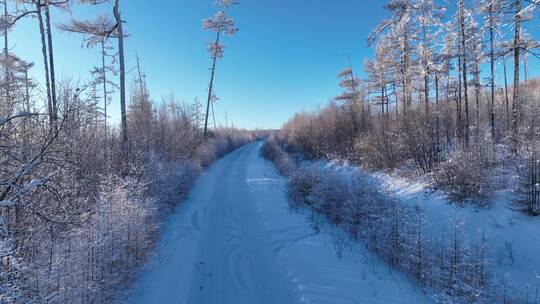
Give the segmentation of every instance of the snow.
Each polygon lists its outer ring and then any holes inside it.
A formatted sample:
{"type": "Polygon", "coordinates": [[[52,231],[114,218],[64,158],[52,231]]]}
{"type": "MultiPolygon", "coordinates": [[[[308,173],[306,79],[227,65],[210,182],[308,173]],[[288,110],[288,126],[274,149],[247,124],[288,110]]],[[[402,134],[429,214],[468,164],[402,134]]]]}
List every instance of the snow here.
{"type": "Polygon", "coordinates": [[[529,294],[532,298],[540,286],[540,279],[536,273],[540,273],[540,260],[537,256],[540,252],[540,232],[538,228],[540,224],[540,219],[531,217],[512,209],[511,202],[515,201],[516,196],[508,191],[496,191],[491,194],[491,208],[476,208],[471,206],[463,207],[456,207],[447,196],[437,191],[431,191],[428,182],[402,179],[386,175],[379,175],[380,179],[391,193],[393,193],[407,203],[421,202],[426,208],[426,214],[433,233],[444,230],[451,222],[455,215],[464,222],[464,228],[470,240],[475,240],[479,231],[486,230],[491,269],[501,278],[506,277],[515,290],[523,296],[529,294]],[[512,248],[513,262],[509,257],[508,245],[512,248]]]}
{"type": "Polygon", "coordinates": [[[509,286],[522,297],[534,302],[538,301],[537,296],[540,292],[540,261],[538,257],[540,253],[540,217],[531,217],[521,212],[514,210],[512,203],[519,199],[511,190],[516,187],[516,182],[513,177],[502,174],[496,178],[503,180],[503,190],[492,191],[489,201],[489,207],[481,208],[468,205],[462,207],[455,203],[444,193],[434,189],[433,180],[430,176],[422,176],[411,178],[383,173],[371,173],[359,168],[345,164],[341,165],[334,162],[318,162],[313,165],[325,168],[332,168],[349,178],[358,173],[369,179],[376,185],[381,188],[390,196],[402,203],[414,206],[420,203],[424,208],[429,233],[435,238],[449,232],[456,218],[463,223],[463,230],[470,242],[476,242],[482,230],[486,232],[489,262],[489,271],[500,279],[504,279],[509,286]]]}
{"type": "Polygon", "coordinates": [[[328,234],[332,232],[325,226],[318,235],[311,229],[308,213],[290,212],[285,194],[285,179],[281,178],[270,162],[263,160],[259,153],[261,142],[245,146],[216,162],[196,183],[186,202],[182,203],[166,222],[156,250],[146,270],[142,273],[128,299],[128,303],[251,303],[407,303],[431,303],[429,299],[422,294],[404,277],[397,273],[389,273],[388,268],[358,245],[339,259],[329,241],[328,234]]]}

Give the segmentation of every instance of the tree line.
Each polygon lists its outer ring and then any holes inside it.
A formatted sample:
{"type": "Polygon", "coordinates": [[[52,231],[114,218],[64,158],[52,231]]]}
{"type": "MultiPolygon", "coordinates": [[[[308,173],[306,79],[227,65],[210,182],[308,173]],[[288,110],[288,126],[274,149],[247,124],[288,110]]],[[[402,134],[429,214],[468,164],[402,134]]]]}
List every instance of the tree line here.
{"type": "MultiPolygon", "coordinates": [[[[385,3],[386,16],[373,30],[366,42],[374,51],[374,56],[363,63],[364,77],[350,64],[338,74],[339,85],[344,91],[319,111],[297,113],[282,129],[282,136],[292,147],[300,150],[310,157],[330,157],[346,159],[374,169],[392,169],[411,164],[420,173],[437,172],[440,184],[455,194],[464,193],[466,199],[479,193],[489,177],[490,170],[505,159],[510,159],[518,167],[534,157],[538,126],[534,123],[540,112],[537,96],[539,81],[529,77],[528,63],[538,57],[538,43],[527,29],[538,25],[534,15],[538,6],[536,1],[512,0],[458,1],[418,0],[392,0],[385,3]]],[[[538,213],[537,187],[535,182],[524,182],[526,190],[535,201],[529,200],[527,208],[532,215],[538,213]]],[[[527,170],[516,169],[519,175],[528,176],[527,170]]],[[[536,180],[535,174],[529,180],[536,180]]]]}
{"type": "MultiPolygon", "coordinates": [[[[116,0],[81,0],[76,2],[65,0],[3,0],[0,4],[3,9],[0,30],[4,38],[4,49],[0,64],[0,303],[110,303],[119,300],[150,252],[163,219],[187,193],[198,174],[216,158],[253,138],[252,132],[230,128],[207,128],[208,110],[204,111],[200,102],[184,104],[173,93],[156,102],[149,91],[145,74],[138,55],[135,76],[129,92],[126,85],[125,40],[127,23],[121,11],[127,2],[116,0]],[[58,80],[56,67],[55,36],[66,32],[80,35],[85,47],[91,48],[100,54],[100,59],[89,72],[89,79],[84,81],[58,80]],[[17,38],[10,33],[24,18],[33,23],[40,38],[35,47],[40,49],[43,62],[43,79],[33,79],[30,74],[35,65],[20,57],[11,49],[17,38]],[[83,20],[77,19],[55,26],[52,11],[60,13],[70,10],[74,5],[99,6],[104,13],[83,20]],[[110,120],[110,108],[116,93],[119,98],[121,113],[118,125],[110,120]]],[[[216,3],[216,17],[211,18],[212,30],[231,35],[234,22],[223,13],[234,2],[223,0],[216,3]]],[[[216,43],[211,54],[215,58],[221,57],[220,44],[216,43]]],[[[208,29],[208,21],[204,21],[202,28],[208,29]]]]}

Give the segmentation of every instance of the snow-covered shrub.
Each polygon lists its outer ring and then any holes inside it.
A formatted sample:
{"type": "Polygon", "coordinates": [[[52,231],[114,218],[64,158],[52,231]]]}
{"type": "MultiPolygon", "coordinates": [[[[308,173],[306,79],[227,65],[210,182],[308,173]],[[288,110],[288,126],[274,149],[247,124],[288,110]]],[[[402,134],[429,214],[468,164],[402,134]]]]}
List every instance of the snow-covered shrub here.
{"type": "Polygon", "coordinates": [[[435,179],[440,186],[451,194],[456,200],[461,201],[472,199],[476,199],[481,206],[484,200],[488,196],[489,184],[493,167],[494,158],[491,147],[487,141],[482,141],[469,148],[456,150],[451,153],[445,162],[440,163],[435,173],[435,179]]]}
{"type": "Polygon", "coordinates": [[[295,208],[305,204],[309,205],[313,205],[315,203],[311,198],[312,193],[314,188],[319,182],[319,177],[316,170],[310,169],[298,169],[289,176],[289,181],[287,189],[287,192],[291,206],[291,207],[295,208]]]}
{"type": "Polygon", "coordinates": [[[220,129],[215,131],[209,139],[200,146],[195,156],[195,159],[200,160],[202,166],[206,167],[215,160],[233,150],[249,142],[254,140],[254,136],[249,132],[244,130],[228,129],[220,129]]]}
{"type": "Polygon", "coordinates": [[[174,206],[185,197],[193,184],[196,178],[200,173],[202,169],[200,164],[193,160],[187,160],[175,162],[165,161],[159,159],[156,157],[152,159],[149,173],[151,174],[149,187],[150,195],[156,199],[161,204],[165,203],[171,206],[174,206]]]}
{"type": "MultiPolygon", "coordinates": [[[[311,207],[312,212],[323,216],[328,220],[323,222],[336,225],[330,227],[329,242],[340,258],[352,240],[361,241],[365,247],[382,259],[393,269],[399,270],[418,282],[425,290],[429,290],[438,303],[478,303],[489,302],[498,303],[490,290],[500,285],[489,277],[485,232],[479,232],[472,243],[464,232],[462,220],[456,216],[442,234],[434,237],[428,232],[430,228],[421,205],[413,206],[398,201],[384,193],[369,174],[361,170],[349,170],[345,167],[335,166],[322,166],[318,163],[310,166],[301,166],[289,175],[288,192],[292,208],[304,205],[311,207]]],[[[321,217],[312,215],[312,226],[318,233],[321,228],[321,217]]],[[[504,294],[510,304],[514,296],[507,290],[504,294]]],[[[273,150],[266,150],[264,154],[280,154],[273,150]]],[[[281,149],[278,145],[274,149],[281,149]]]]}
{"type": "Polygon", "coordinates": [[[353,153],[353,157],[355,161],[362,164],[365,168],[378,169],[394,168],[402,162],[404,155],[402,146],[399,143],[399,132],[395,128],[395,126],[388,126],[387,121],[385,117],[382,117],[375,121],[374,127],[372,131],[364,136],[358,137],[354,145],[353,153]]]}
{"type": "Polygon", "coordinates": [[[350,239],[348,235],[347,235],[345,231],[339,228],[336,228],[331,230],[329,237],[330,237],[330,242],[335,251],[338,258],[341,259],[346,248],[350,247],[350,239]]]}
{"type": "Polygon", "coordinates": [[[16,255],[9,239],[5,238],[4,240],[0,240],[0,303],[11,304],[24,302],[24,298],[20,289],[23,287],[23,267],[19,259],[16,255]]]}
{"type": "MultiPolygon", "coordinates": [[[[400,125],[400,141],[404,147],[405,155],[404,159],[413,159],[418,170],[423,173],[427,173],[432,171],[436,165],[439,158],[439,145],[437,141],[435,122],[435,118],[431,113],[427,114],[421,107],[408,111],[408,114],[399,121],[400,125]]],[[[388,144],[397,144],[395,142],[388,144]]]]}
{"type": "Polygon", "coordinates": [[[279,143],[276,138],[271,138],[265,142],[261,148],[261,155],[265,158],[273,162],[280,173],[285,176],[290,176],[297,168],[295,162],[281,147],[279,143]]]}
{"type": "Polygon", "coordinates": [[[312,192],[308,195],[307,199],[315,209],[326,216],[332,223],[337,225],[341,224],[343,216],[345,212],[344,208],[347,204],[350,198],[349,184],[347,180],[334,170],[330,169],[322,169],[314,168],[309,171],[312,171],[314,176],[317,176],[316,182],[309,191],[312,192]]]}

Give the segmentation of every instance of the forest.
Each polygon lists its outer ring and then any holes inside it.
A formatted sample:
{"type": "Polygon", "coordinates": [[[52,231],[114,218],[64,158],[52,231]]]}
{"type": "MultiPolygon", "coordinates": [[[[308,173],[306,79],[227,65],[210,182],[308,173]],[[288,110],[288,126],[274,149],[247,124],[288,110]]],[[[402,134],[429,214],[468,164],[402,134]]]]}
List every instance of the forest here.
{"type": "MultiPolygon", "coordinates": [[[[404,272],[440,303],[538,303],[538,286],[533,276],[526,284],[520,276],[515,256],[529,256],[534,260],[537,244],[526,241],[538,224],[536,217],[540,215],[539,148],[538,137],[540,130],[536,121],[540,116],[539,80],[530,76],[530,67],[538,58],[538,42],[528,30],[538,26],[537,1],[503,0],[470,1],[392,0],[384,5],[387,15],[372,31],[366,43],[373,48],[374,58],[364,59],[363,70],[355,70],[350,63],[336,75],[343,92],[323,107],[298,113],[286,123],[279,134],[265,144],[262,155],[274,162],[281,173],[289,179],[288,194],[293,209],[308,207],[321,214],[332,224],[347,232],[347,236],[331,237],[339,256],[347,246],[348,239],[360,240],[391,267],[404,272]],[[503,243],[496,236],[519,231],[489,223],[510,213],[511,226],[533,221],[527,230],[521,230],[503,243]],[[425,193],[413,197],[411,188],[421,188],[425,193]],[[507,258],[512,266],[501,272],[507,258]],[[514,244],[524,240],[518,251],[514,244]]],[[[522,262],[533,269],[537,263],[522,262]]],[[[315,217],[313,225],[320,226],[320,220],[315,217]]]]}
{"type": "Polygon", "coordinates": [[[486,183],[494,168],[504,162],[513,164],[521,170],[515,173],[524,177],[522,191],[529,193],[524,209],[532,215],[539,215],[537,184],[537,138],[539,131],[535,121],[539,116],[537,91],[539,83],[537,79],[529,77],[528,63],[538,59],[538,42],[527,31],[528,26],[536,27],[534,15],[537,3],[533,1],[458,1],[453,5],[444,5],[436,1],[390,1],[385,7],[389,15],[372,32],[366,43],[374,48],[375,57],[364,61],[365,78],[358,77],[361,71],[354,71],[350,65],[336,75],[343,92],[327,105],[315,111],[298,113],[282,127],[282,138],[294,149],[299,149],[309,158],[335,158],[352,162],[374,170],[392,170],[406,167],[420,174],[434,173],[434,178],[461,201],[487,194],[486,183]]]}
{"type": "MultiPolygon", "coordinates": [[[[122,9],[122,1],[93,1],[5,0],[1,3],[3,47],[1,63],[0,144],[0,303],[111,303],[120,296],[119,291],[130,284],[138,267],[144,264],[163,219],[187,193],[198,174],[215,159],[252,139],[253,133],[241,130],[214,127],[211,123],[211,108],[200,102],[188,104],[182,102],[173,94],[156,103],[150,95],[140,65],[131,92],[126,92],[126,74],[122,9]],[[85,46],[99,52],[102,59],[88,74],[88,81],[59,80],[55,66],[61,58],[55,58],[54,37],[67,32],[79,35],[85,46]],[[24,19],[31,19],[41,38],[34,46],[42,50],[43,79],[32,79],[29,72],[35,66],[10,51],[18,39],[9,33],[24,19]],[[66,24],[57,24],[49,12],[53,10],[67,14],[73,5],[98,5],[111,12],[86,20],[74,19],[66,24]],[[120,96],[121,112],[120,124],[111,121],[109,112],[113,96],[120,96]]],[[[229,1],[223,1],[215,8],[222,12],[205,21],[203,27],[216,33],[234,34],[234,24],[223,12],[229,1]]],[[[222,55],[219,41],[209,44],[211,58],[215,60],[222,55]]],[[[209,95],[208,106],[215,96],[209,95]]]]}
{"type": "MultiPolygon", "coordinates": [[[[351,288],[330,279],[341,275],[329,273],[323,282],[336,290],[331,303],[351,303],[349,299],[366,299],[368,294],[385,303],[383,288],[401,283],[413,286],[406,296],[432,303],[540,303],[540,244],[537,233],[540,222],[540,125],[540,79],[535,77],[540,56],[538,0],[380,0],[385,15],[363,43],[374,54],[366,59],[350,53],[335,81],[341,92],[324,105],[296,113],[279,130],[263,131],[221,126],[216,119],[216,73],[225,54],[224,39],[233,41],[239,29],[230,14],[240,4],[232,0],[209,1],[214,14],[200,23],[199,30],[212,36],[208,45],[208,84],[203,98],[187,103],[173,93],[159,99],[153,96],[138,54],[133,68],[126,65],[126,40],[133,38],[122,12],[128,2],[120,0],[1,0],[0,34],[3,38],[0,71],[0,303],[138,303],[155,303],[136,296],[155,292],[168,302],[186,292],[184,303],[296,303],[329,303],[293,278],[293,270],[341,265],[358,253],[367,267],[354,280],[366,280],[366,272],[378,277],[383,287],[351,288]],[[58,76],[63,59],[55,47],[59,35],[75,36],[100,58],[82,81],[58,76]],[[41,40],[33,42],[40,55],[40,67],[12,51],[20,38],[11,34],[23,22],[30,22],[41,40]],[[73,8],[96,7],[103,12],[84,19],[72,17],[73,8]],[[296,259],[292,267],[282,251],[307,241],[320,247],[285,251],[296,259]],[[179,281],[153,263],[181,265],[187,269],[174,269],[179,281]],[[296,236],[284,219],[299,221],[305,235],[296,236]],[[335,256],[323,258],[299,258],[303,255],[328,252],[329,247],[335,256]],[[267,210],[278,210],[283,218],[267,220],[267,210]],[[356,295],[339,301],[339,288],[356,295]],[[270,242],[285,232],[287,242],[270,242]],[[68,23],[55,20],[59,13],[68,16],[68,23]],[[113,118],[111,107],[119,107],[119,118],[113,118]],[[139,287],[151,279],[155,288],[139,287]],[[364,60],[359,70],[352,63],[356,60],[364,60]],[[286,211],[279,209],[283,200],[286,196],[286,211]],[[263,206],[265,196],[273,200],[263,206]]],[[[390,289],[396,300],[403,291],[390,289]]]]}

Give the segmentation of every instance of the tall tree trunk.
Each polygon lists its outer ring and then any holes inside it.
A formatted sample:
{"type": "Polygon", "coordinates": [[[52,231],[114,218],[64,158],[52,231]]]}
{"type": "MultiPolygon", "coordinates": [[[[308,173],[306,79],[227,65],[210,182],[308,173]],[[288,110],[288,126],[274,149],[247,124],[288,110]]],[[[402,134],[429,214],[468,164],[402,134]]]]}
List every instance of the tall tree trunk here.
{"type": "Polygon", "coordinates": [[[120,71],[120,93],[121,115],[122,139],[122,150],[125,158],[128,154],[128,140],[127,121],[126,104],[125,71],[124,44],[123,26],[122,22],[121,15],[119,8],[119,0],[115,0],[115,4],[113,10],[114,16],[116,20],[117,25],[118,37],[119,61],[120,71]]]}
{"type": "Polygon", "coordinates": [[[494,143],[496,141],[495,126],[495,102],[494,104],[495,96],[495,79],[494,72],[495,66],[494,68],[495,63],[494,44],[494,24],[493,7],[494,3],[492,1],[489,6],[489,18],[490,52],[490,81],[491,99],[490,116],[492,139],[494,143]]]}
{"type": "Polygon", "coordinates": [[[410,61],[409,50],[408,31],[405,32],[404,42],[404,46],[405,66],[405,79],[406,87],[405,91],[406,105],[407,108],[410,107],[411,99],[412,99],[411,94],[411,87],[409,71],[410,61]]]}
{"type": "Polygon", "coordinates": [[[38,20],[38,24],[40,32],[40,36],[42,47],[42,55],[44,63],[45,80],[46,84],[47,100],[47,104],[49,120],[49,124],[52,131],[52,127],[54,123],[54,115],[52,103],[51,92],[51,88],[49,74],[49,67],[47,51],[47,46],[45,30],[42,13],[42,6],[40,2],[36,2],[36,8],[38,20]]]}
{"type": "Polygon", "coordinates": [[[212,66],[211,72],[211,76],[210,80],[208,93],[207,104],[205,119],[204,132],[204,136],[205,140],[207,138],[209,113],[212,100],[213,89],[213,85],[215,73],[216,65],[218,54],[218,47],[220,39],[221,32],[219,31],[218,30],[216,37],[215,47],[212,66]]]}
{"type": "Polygon", "coordinates": [[[358,102],[358,94],[356,81],[353,70],[352,65],[350,58],[348,58],[349,68],[350,72],[351,90],[352,88],[353,97],[351,101],[350,110],[351,110],[352,126],[352,132],[351,143],[352,143],[358,134],[358,126],[356,110],[356,106],[358,102]]]}
{"type": "Polygon", "coordinates": [[[524,79],[524,83],[527,84],[528,82],[528,69],[527,64],[526,51],[525,49],[522,55],[523,69],[524,79]]]}
{"type": "Polygon", "coordinates": [[[480,134],[480,101],[481,85],[480,81],[479,60],[476,50],[477,45],[474,45],[475,50],[474,51],[475,56],[474,60],[475,94],[475,101],[476,105],[475,114],[475,133],[476,141],[478,141],[480,134]]]}
{"type": "Polygon", "coordinates": [[[463,126],[461,109],[462,111],[462,80],[461,75],[462,61],[461,52],[459,56],[458,54],[458,72],[457,76],[458,82],[457,89],[458,87],[458,95],[456,101],[456,109],[457,123],[456,121],[457,136],[460,142],[460,144],[462,144],[463,136],[463,132],[462,128],[463,126]]]}
{"type": "Polygon", "coordinates": [[[106,142],[108,138],[107,121],[107,114],[108,116],[107,109],[108,98],[107,85],[107,76],[105,56],[106,56],[105,43],[105,38],[103,37],[100,44],[101,44],[102,70],[103,91],[103,95],[104,117],[104,134],[106,142]]]}
{"type": "Polygon", "coordinates": [[[518,128],[519,94],[520,77],[519,72],[520,50],[521,14],[520,16],[521,8],[521,4],[520,0],[515,0],[514,4],[515,12],[515,21],[514,27],[515,31],[514,36],[514,85],[513,92],[512,115],[513,113],[512,122],[512,151],[517,153],[518,137],[518,128]]]}
{"type": "Polygon", "coordinates": [[[58,116],[57,102],[55,77],[53,45],[52,32],[50,18],[50,9],[49,0],[45,0],[45,4],[44,8],[46,27],[48,48],[50,75],[51,99],[53,115],[53,128],[56,130],[58,126],[57,124],[58,116]]]}
{"type": "Polygon", "coordinates": [[[504,84],[505,104],[506,110],[506,131],[509,131],[510,127],[510,119],[509,100],[508,80],[507,73],[506,60],[506,56],[505,54],[502,58],[503,60],[503,64],[504,84]]]}
{"type": "Polygon", "coordinates": [[[460,25],[461,51],[463,83],[463,95],[465,107],[465,123],[464,128],[465,146],[469,146],[469,122],[470,124],[469,116],[468,93],[467,69],[466,46],[465,20],[465,10],[463,0],[459,0],[459,6],[460,14],[459,12],[460,25]]]}
{"type": "MultiPolygon", "coordinates": [[[[423,58],[424,62],[424,74],[425,72],[424,79],[424,98],[426,115],[430,114],[429,113],[429,80],[428,75],[429,73],[428,58],[423,58]]],[[[426,53],[428,48],[427,29],[425,25],[423,25],[422,30],[423,34],[424,46],[426,53]]]]}
{"type": "MultiPolygon", "coordinates": [[[[384,77],[384,73],[381,73],[381,114],[384,115],[385,113],[385,90],[384,77]]],[[[383,69],[384,71],[384,68],[383,69]]]]}
{"type": "MultiPolygon", "coordinates": [[[[6,97],[6,101],[11,107],[11,73],[9,65],[9,53],[8,32],[8,28],[6,25],[3,32],[4,40],[4,61],[5,85],[6,97]]],[[[7,0],[3,0],[4,12],[4,20],[8,20],[9,15],[8,14],[8,7],[7,0]]]]}
{"type": "Polygon", "coordinates": [[[435,74],[435,103],[436,109],[435,113],[436,125],[436,140],[437,150],[436,148],[437,154],[440,150],[440,115],[439,94],[439,78],[438,74],[435,74]]]}

